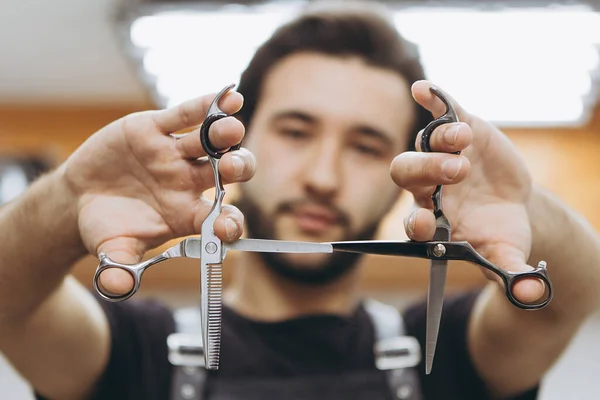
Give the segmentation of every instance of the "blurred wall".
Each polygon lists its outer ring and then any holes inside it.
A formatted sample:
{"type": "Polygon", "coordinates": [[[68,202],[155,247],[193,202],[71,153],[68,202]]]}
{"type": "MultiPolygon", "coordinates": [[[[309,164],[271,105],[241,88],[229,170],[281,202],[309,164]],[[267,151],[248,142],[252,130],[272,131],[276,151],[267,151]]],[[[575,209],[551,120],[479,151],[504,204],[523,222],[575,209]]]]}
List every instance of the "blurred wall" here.
{"type": "MultiPolygon", "coordinates": [[[[552,191],[591,222],[596,229],[600,231],[600,212],[597,207],[600,202],[600,107],[597,108],[591,122],[585,127],[574,129],[508,129],[504,130],[524,156],[536,183],[552,191]]],[[[0,155],[15,154],[29,154],[49,157],[55,165],[65,160],[87,137],[106,124],[128,113],[150,108],[150,105],[139,104],[135,106],[95,107],[53,106],[0,106],[0,155]]],[[[365,257],[365,264],[363,285],[365,290],[398,289],[426,289],[428,280],[428,270],[426,260],[419,260],[378,256],[365,257]]],[[[192,260],[172,260],[169,267],[153,268],[146,273],[142,291],[188,289],[197,291],[199,281],[198,264],[192,260]]],[[[449,269],[448,288],[454,290],[481,285],[484,281],[477,268],[470,264],[456,263],[449,269]]],[[[405,239],[402,219],[411,203],[410,196],[404,196],[383,224],[379,237],[387,239],[405,239]]],[[[85,285],[90,286],[97,260],[87,256],[76,265],[75,274],[85,285]]],[[[225,265],[225,282],[230,275],[231,269],[225,265]]],[[[228,254],[228,262],[235,258],[235,252],[228,254]]],[[[155,254],[156,250],[147,256],[155,254]]]]}

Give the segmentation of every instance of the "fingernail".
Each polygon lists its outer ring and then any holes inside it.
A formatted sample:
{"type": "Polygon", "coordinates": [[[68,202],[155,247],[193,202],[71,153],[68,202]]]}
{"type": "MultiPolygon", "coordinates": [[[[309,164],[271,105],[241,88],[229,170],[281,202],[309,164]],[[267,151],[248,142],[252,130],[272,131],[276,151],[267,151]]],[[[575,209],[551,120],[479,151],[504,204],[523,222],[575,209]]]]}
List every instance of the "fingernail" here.
{"type": "Polygon", "coordinates": [[[406,229],[409,236],[411,236],[415,233],[414,232],[416,217],[416,212],[412,212],[414,213],[411,213],[407,221],[406,225],[406,229]]]}
{"type": "Polygon", "coordinates": [[[450,179],[454,179],[459,173],[463,162],[462,158],[452,158],[443,162],[442,167],[442,172],[446,178],[450,179]]]}
{"type": "Polygon", "coordinates": [[[228,239],[233,239],[237,236],[238,232],[238,226],[236,222],[229,218],[225,220],[225,229],[226,235],[228,239]]]}
{"type": "Polygon", "coordinates": [[[232,157],[232,161],[234,173],[235,177],[238,178],[242,177],[244,170],[244,162],[241,157],[237,156],[238,155],[233,155],[232,157]]]}
{"type": "Polygon", "coordinates": [[[453,145],[456,143],[458,134],[460,127],[459,125],[453,125],[447,129],[444,134],[444,139],[448,144],[453,145]]]}

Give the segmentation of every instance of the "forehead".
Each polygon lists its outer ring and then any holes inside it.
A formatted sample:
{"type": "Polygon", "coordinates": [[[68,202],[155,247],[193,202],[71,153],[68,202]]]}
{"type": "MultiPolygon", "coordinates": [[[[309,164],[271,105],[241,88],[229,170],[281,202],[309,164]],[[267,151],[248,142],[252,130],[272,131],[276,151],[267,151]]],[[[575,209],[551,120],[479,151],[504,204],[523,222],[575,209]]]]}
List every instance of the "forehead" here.
{"type": "Polygon", "coordinates": [[[285,58],[272,67],[263,85],[256,113],[276,114],[283,111],[298,110],[309,114],[321,122],[334,122],[349,124],[371,125],[401,139],[405,139],[414,117],[414,106],[408,83],[397,73],[393,71],[369,65],[357,57],[344,57],[324,55],[315,53],[296,53],[285,58]]]}

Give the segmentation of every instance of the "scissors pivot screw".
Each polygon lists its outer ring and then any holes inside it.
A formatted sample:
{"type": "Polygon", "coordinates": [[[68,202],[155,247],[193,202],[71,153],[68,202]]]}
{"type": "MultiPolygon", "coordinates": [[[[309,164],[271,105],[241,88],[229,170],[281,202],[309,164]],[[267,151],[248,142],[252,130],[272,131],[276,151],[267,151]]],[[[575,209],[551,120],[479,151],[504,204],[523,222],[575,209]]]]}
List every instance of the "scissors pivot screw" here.
{"type": "Polygon", "coordinates": [[[206,250],[209,254],[214,254],[217,250],[217,246],[214,242],[210,242],[208,243],[207,243],[205,248],[206,250]]]}
{"type": "Polygon", "coordinates": [[[445,246],[441,244],[437,244],[434,248],[433,250],[433,254],[437,257],[439,257],[443,256],[446,252],[446,248],[445,246]]]}

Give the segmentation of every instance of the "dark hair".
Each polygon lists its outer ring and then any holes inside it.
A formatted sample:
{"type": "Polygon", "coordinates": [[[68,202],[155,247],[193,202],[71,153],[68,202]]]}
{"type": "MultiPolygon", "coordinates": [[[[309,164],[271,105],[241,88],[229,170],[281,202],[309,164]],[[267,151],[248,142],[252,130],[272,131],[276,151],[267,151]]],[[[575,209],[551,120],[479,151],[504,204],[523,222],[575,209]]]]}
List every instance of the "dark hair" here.
{"type": "MultiPolygon", "coordinates": [[[[279,61],[292,54],[300,52],[314,52],[338,56],[357,56],[363,59],[367,64],[395,71],[410,84],[425,77],[415,45],[403,39],[392,23],[380,13],[372,10],[372,4],[357,8],[342,4],[341,6],[322,8],[306,12],[276,30],[269,40],[260,46],[241,77],[237,91],[244,95],[244,106],[237,114],[238,119],[248,127],[259,99],[264,80],[271,68],[279,61]]],[[[407,149],[414,150],[415,136],[432,118],[429,112],[415,102],[415,119],[407,145],[407,149]]]]}

